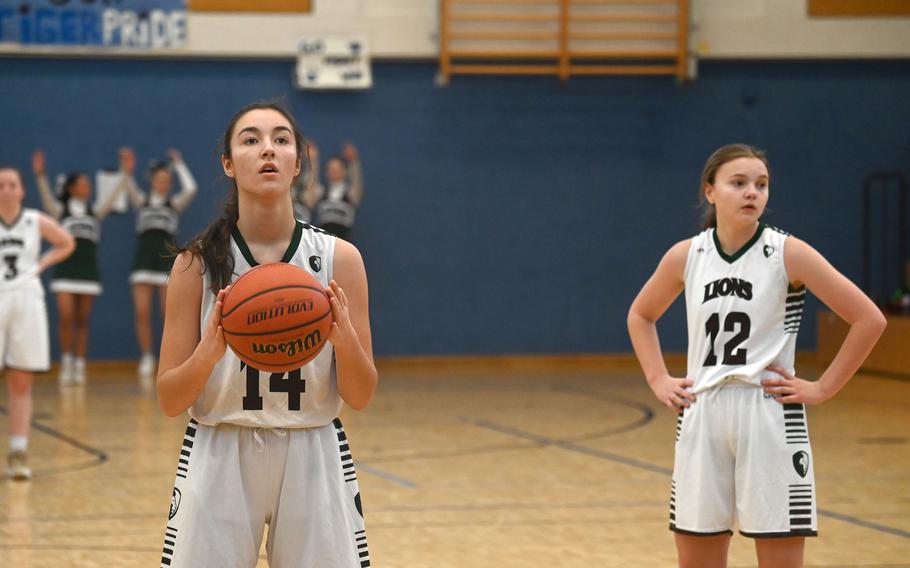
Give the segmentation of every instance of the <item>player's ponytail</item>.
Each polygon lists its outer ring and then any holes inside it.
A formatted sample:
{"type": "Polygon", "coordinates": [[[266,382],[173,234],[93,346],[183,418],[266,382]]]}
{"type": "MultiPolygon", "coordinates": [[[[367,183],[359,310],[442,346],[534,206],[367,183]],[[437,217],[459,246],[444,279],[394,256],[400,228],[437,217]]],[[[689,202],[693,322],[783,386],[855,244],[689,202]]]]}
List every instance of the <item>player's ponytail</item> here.
{"type": "Polygon", "coordinates": [[[705,194],[706,186],[714,184],[717,171],[726,163],[739,158],[758,158],[764,163],[770,175],[770,168],[766,154],[753,146],[738,143],[724,146],[716,150],[708,159],[703,169],[699,191],[699,203],[701,210],[701,222],[704,229],[717,227],[716,207],[707,201],[705,194]]]}
{"type": "Polygon", "coordinates": [[[178,254],[189,251],[193,256],[198,256],[203,262],[204,270],[210,274],[210,289],[215,295],[232,281],[234,266],[234,260],[231,250],[231,235],[236,227],[239,216],[238,203],[239,203],[237,186],[233,184],[224,203],[222,215],[212,223],[202,232],[191,240],[185,247],[173,247],[173,253],[178,254]]]}

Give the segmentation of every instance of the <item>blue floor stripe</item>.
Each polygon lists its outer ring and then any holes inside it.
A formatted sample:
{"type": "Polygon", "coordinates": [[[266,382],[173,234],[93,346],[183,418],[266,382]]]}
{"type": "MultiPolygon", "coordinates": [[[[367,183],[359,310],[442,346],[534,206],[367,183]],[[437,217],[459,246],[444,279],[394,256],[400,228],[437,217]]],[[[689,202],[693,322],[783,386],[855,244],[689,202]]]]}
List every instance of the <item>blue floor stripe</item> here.
{"type": "Polygon", "coordinates": [[[361,462],[356,462],[356,469],[360,471],[364,471],[372,474],[407,488],[412,489],[417,487],[417,484],[407,479],[382,470],[361,462]]]}
{"type": "MultiPolygon", "coordinates": [[[[536,442],[542,445],[555,447],[631,466],[640,469],[672,476],[672,469],[662,467],[615,454],[544,436],[483,420],[469,420],[475,426],[485,429],[536,442]]],[[[819,515],[839,520],[854,525],[903,538],[910,539],[910,531],[903,530],[828,510],[819,508],[818,511],[819,515]]]]}

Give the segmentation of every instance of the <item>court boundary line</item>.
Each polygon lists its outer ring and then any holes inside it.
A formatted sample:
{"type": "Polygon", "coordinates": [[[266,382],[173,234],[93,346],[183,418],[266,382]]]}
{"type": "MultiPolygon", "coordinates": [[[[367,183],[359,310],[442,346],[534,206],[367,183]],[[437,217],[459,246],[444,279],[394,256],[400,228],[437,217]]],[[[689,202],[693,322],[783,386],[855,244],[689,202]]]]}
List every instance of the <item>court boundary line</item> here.
{"type": "MultiPolygon", "coordinates": [[[[93,456],[93,460],[86,463],[79,463],[69,466],[47,469],[40,469],[34,470],[32,478],[42,478],[64,473],[68,473],[102,465],[108,460],[108,456],[106,452],[97,448],[92,447],[54,429],[41,423],[34,418],[30,422],[32,429],[36,430],[86,453],[93,456]]],[[[8,407],[0,404],[0,414],[9,415],[8,407]]]]}
{"type": "MultiPolygon", "coordinates": [[[[545,446],[550,446],[587,455],[656,473],[672,476],[672,469],[667,468],[604,451],[579,445],[572,442],[551,438],[485,420],[473,419],[471,423],[478,427],[512,436],[535,441],[545,446]]],[[[910,540],[910,532],[900,529],[822,508],[817,508],[820,515],[858,526],[910,540]]]]}

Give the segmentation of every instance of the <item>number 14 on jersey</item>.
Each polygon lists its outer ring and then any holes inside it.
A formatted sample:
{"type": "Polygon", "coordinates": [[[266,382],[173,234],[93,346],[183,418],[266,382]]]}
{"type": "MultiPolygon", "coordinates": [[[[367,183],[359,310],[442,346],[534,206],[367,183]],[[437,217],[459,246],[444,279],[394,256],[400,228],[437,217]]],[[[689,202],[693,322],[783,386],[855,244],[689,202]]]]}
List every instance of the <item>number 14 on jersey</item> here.
{"type": "MultiPolygon", "coordinates": [[[[288,410],[295,411],[301,410],[301,396],[306,390],[306,381],[301,378],[301,369],[296,369],[286,373],[270,373],[269,382],[269,393],[285,392],[288,396],[288,410]]],[[[246,384],[246,393],[242,400],[242,406],[244,410],[263,410],[263,399],[259,392],[261,370],[249,366],[241,362],[241,371],[245,370],[246,384]]]]}

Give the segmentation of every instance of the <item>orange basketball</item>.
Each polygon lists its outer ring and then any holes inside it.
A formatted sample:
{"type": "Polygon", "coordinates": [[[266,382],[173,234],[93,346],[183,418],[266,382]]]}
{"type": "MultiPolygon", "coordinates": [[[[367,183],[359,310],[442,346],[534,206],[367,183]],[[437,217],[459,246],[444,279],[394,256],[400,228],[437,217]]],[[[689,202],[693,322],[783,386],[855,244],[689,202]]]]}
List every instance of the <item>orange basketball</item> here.
{"type": "Polygon", "coordinates": [[[222,325],[226,342],[243,362],[252,367],[266,372],[287,372],[300,368],[318,355],[328,339],[333,317],[329,299],[320,283],[304,269],[284,263],[272,263],[254,267],[235,281],[223,300],[222,311],[222,325]]]}

